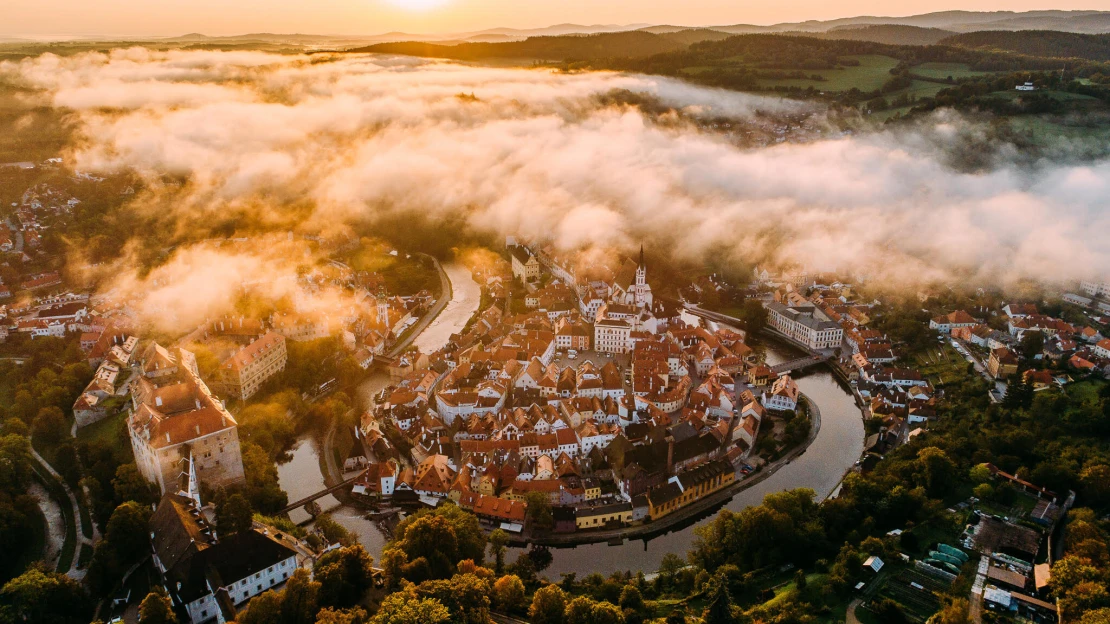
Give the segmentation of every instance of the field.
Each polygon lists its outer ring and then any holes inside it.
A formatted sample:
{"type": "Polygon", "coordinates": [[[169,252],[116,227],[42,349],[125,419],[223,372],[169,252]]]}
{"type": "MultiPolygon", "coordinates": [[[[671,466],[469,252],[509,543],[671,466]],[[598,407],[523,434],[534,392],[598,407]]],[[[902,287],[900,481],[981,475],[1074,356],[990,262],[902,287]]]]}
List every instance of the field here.
{"type": "Polygon", "coordinates": [[[1085,381],[1069,384],[1067,387],[1067,392],[1070,396],[1075,397],[1086,403],[1097,404],[1100,399],[1099,394],[1106,386],[1108,382],[1100,381],[1095,381],[1085,381]]]}
{"type": "Polygon", "coordinates": [[[1023,96],[1027,96],[1032,94],[1036,94],[1048,96],[1065,103],[1095,103],[1099,102],[1098,98],[1083,94],[1073,93],[1064,91],[1042,90],[1031,92],[1016,91],[1018,90],[997,91],[990,94],[993,97],[1011,100],[1015,100],[1023,96]]]}
{"type": "Polygon", "coordinates": [[[971,70],[966,64],[958,63],[941,63],[925,63],[912,67],[910,71],[913,75],[929,78],[943,80],[950,78],[957,81],[963,78],[977,77],[991,74],[994,72],[971,70]]]}
{"type": "Polygon", "coordinates": [[[1010,119],[1010,125],[1016,133],[1025,137],[1036,144],[1044,144],[1066,140],[1075,147],[1084,142],[1093,143],[1100,147],[1110,140],[1110,116],[1092,114],[1085,116],[1070,117],[1066,119],[1047,116],[1018,116],[1010,119]]]}
{"type": "Polygon", "coordinates": [[[931,348],[923,355],[916,356],[911,364],[935,386],[964,377],[966,374],[968,363],[966,359],[951,347],[947,341],[941,345],[931,348]]]}
{"type": "MultiPolygon", "coordinates": [[[[923,573],[911,567],[899,569],[884,569],[865,591],[865,596],[869,602],[887,597],[902,606],[908,619],[912,622],[924,622],[939,609],[941,603],[938,594],[943,594],[949,586],[946,581],[923,573]]],[[[867,618],[862,610],[857,610],[857,616],[865,616],[860,618],[864,622],[877,621],[872,613],[867,612],[867,618]]],[[[890,568],[896,564],[888,564],[890,568]]]]}
{"type": "Polygon", "coordinates": [[[811,87],[820,91],[847,91],[854,88],[867,92],[881,88],[891,77],[890,70],[898,65],[898,61],[890,57],[878,55],[862,55],[846,57],[860,61],[859,66],[828,70],[806,70],[807,74],[821,75],[826,80],[820,81],[805,79],[767,79],[758,81],[761,87],[796,87],[804,89],[811,87]]]}

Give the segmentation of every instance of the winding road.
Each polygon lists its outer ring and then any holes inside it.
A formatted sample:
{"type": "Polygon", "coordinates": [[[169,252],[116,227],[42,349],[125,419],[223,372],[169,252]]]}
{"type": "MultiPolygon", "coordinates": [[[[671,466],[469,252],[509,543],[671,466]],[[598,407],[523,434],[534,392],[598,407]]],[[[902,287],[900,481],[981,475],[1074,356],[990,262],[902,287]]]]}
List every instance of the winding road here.
{"type": "Polygon", "coordinates": [[[453,299],[453,292],[451,280],[438,259],[426,254],[418,254],[431,260],[434,264],[440,277],[441,287],[441,294],[427,314],[423,316],[404,338],[393,346],[388,353],[388,357],[396,357],[405,351],[443,311],[453,299]]]}

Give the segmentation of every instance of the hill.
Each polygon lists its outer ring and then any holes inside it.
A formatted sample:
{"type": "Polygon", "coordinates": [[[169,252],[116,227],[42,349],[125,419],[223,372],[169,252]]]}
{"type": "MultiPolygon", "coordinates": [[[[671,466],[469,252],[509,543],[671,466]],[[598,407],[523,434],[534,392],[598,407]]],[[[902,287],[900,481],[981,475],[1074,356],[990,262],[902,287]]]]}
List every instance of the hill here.
{"type": "Polygon", "coordinates": [[[952,31],[940,29],[906,25],[892,25],[874,24],[862,26],[840,26],[823,33],[796,33],[816,38],[829,39],[864,41],[896,45],[933,45],[952,35],[957,34],[952,31]]]}
{"type": "Polygon", "coordinates": [[[982,12],[964,11],[946,11],[901,17],[860,16],[821,21],[815,20],[761,26],[746,24],[711,26],[710,29],[737,34],[745,34],[779,32],[811,33],[832,31],[839,28],[858,28],[873,25],[901,25],[961,32],[984,30],[1048,29],[1075,32],[1093,33],[1110,32],[1110,11],[1081,11],[1041,10],[1023,12],[1001,11],[982,12]]]}
{"type": "Polygon", "coordinates": [[[493,58],[521,58],[566,61],[588,61],[612,58],[637,58],[685,49],[689,45],[672,39],[673,35],[664,36],[641,31],[629,31],[579,36],[531,37],[523,41],[492,43],[467,42],[452,46],[422,42],[408,42],[386,43],[352,49],[348,52],[383,53],[466,60],[475,60],[493,58]]]}
{"type": "Polygon", "coordinates": [[[661,38],[686,46],[705,41],[716,41],[728,38],[733,35],[726,33],[709,29],[686,29],[677,31],[662,33],[658,33],[661,38]]]}
{"type": "Polygon", "coordinates": [[[941,40],[941,44],[977,49],[997,50],[1032,56],[1067,59],[1076,58],[1097,61],[1110,61],[1110,34],[1085,34],[1051,31],[985,31],[954,35],[941,40]]]}

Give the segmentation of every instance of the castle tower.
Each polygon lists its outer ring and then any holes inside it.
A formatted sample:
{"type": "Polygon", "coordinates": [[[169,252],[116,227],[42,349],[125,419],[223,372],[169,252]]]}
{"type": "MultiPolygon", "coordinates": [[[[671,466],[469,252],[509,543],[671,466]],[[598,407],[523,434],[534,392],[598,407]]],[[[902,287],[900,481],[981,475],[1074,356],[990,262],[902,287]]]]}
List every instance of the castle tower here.
{"type": "Polygon", "coordinates": [[[632,287],[635,305],[641,308],[651,308],[653,301],[650,284],[649,286],[646,280],[646,264],[644,258],[644,249],[642,244],[641,246],[639,260],[636,272],[634,285],[632,287]]]}
{"type": "Polygon", "coordinates": [[[378,293],[376,305],[377,309],[377,319],[379,324],[387,328],[389,327],[389,305],[384,292],[384,287],[380,287],[378,293]]]}

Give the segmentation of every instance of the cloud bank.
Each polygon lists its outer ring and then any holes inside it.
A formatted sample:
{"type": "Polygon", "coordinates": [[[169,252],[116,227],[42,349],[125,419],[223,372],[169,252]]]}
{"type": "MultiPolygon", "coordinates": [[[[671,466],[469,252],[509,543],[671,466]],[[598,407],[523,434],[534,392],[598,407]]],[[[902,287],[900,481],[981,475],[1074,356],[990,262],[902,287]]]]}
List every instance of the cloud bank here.
{"type": "Polygon", "coordinates": [[[721,253],[739,262],[801,265],[816,270],[839,270],[899,285],[957,278],[1004,284],[1022,279],[1067,280],[1110,271],[1110,162],[1013,164],[1003,148],[987,169],[970,173],[950,167],[949,147],[976,140],[976,127],[955,116],[936,116],[923,126],[845,136],[824,131],[821,112],[802,103],[696,87],[666,78],[608,73],[559,74],[544,70],[501,69],[385,56],[281,56],[250,52],[160,52],[134,49],[61,58],[50,55],[0,65],[0,76],[42,90],[53,105],[76,110],[82,129],[68,161],[77,169],[98,172],[135,171],[154,189],[136,197],[144,206],[176,216],[180,227],[204,228],[208,219],[231,213],[249,214],[265,227],[330,229],[404,214],[464,223],[479,231],[549,240],[565,248],[631,247],[644,239],[667,245],[679,259],[698,260],[721,253]],[[809,140],[739,148],[747,133],[773,133],[800,124],[809,128],[809,140]],[[666,110],[660,114],[610,96],[615,93],[647,98],[666,110]],[[185,182],[170,194],[161,183],[168,175],[185,182]],[[728,118],[729,130],[708,126],[728,118]]]}

